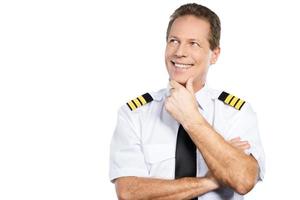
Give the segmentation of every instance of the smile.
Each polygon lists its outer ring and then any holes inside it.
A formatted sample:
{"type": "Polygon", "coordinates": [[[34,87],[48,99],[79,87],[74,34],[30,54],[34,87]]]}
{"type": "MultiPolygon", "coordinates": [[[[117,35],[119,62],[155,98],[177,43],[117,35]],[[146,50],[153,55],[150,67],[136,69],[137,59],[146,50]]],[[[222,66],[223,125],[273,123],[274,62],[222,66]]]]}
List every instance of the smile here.
{"type": "Polygon", "coordinates": [[[193,65],[194,64],[189,64],[177,63],[173,61],[170,62],[176,67],[174,68],[181,69],[188,69],[192,67],[193,65]]]}

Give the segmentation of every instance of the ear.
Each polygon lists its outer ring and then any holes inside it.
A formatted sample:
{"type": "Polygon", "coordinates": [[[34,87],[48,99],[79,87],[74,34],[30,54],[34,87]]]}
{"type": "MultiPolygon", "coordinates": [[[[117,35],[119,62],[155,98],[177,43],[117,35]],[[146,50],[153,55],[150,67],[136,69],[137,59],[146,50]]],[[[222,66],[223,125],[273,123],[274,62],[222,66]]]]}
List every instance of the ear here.
{"type": "Polygon", "coordinates": [[[220,54],[221,49],[219,48],[221,47],[217,47],[213,50],[212,51],[212,52],[210,60],[210,64],[215,64],[217,61],[220,54]]]}

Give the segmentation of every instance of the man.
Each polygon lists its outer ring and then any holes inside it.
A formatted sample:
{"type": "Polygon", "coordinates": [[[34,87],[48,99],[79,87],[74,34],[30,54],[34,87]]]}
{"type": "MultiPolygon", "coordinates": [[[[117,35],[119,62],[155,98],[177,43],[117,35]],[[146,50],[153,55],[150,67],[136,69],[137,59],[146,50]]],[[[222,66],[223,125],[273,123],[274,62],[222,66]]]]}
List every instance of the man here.
{"type": "Polygon", "coordinates": [[[209,89],[205,83],[209,66],[217,62],[220,52],[219,42],[220,38],[220,22],[218,16],[208,8],[197,4],[187,4],[178,8],[171,17],[167,31],[167,42],[165,54],[165,61],[170,80],[168,89],[164,89],[153,93],[147,93],[136,98],[120,108],[118,115],[118,122],[112,139],[110,161],[110,178],[115,184],[119,199],[197,199],[211,200],[228,199],[232,200],[243,199],[243,195],[250,191],[259,179],[263,179],[264,169],[264,155],[258,132],[256,116],[250,105],[245,101],[225,92],[209,89]]]}

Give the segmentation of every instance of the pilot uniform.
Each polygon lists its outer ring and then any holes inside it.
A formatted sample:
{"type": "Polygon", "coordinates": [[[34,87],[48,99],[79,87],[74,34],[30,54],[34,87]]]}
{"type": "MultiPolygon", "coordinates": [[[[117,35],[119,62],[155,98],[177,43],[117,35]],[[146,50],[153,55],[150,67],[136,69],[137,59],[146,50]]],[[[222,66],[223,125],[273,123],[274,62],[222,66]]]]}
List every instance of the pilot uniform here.
{"type": "MultiPolygon", "coordinates": [[[[167,179],[174,179],[176,140],[179,123],[165,110],[164,105],[165,98],[170,94],[167,88],[159,91],[142,95],[130,101],[119,109],[117,123],[111,142],[110,157],[110,170],[109,174],[111,182],[117,178],[126,176],[149,177],[167,179]]],[[[264,153],[259,134],[256,115],[249,103],[239,98],[228,93],[212,89],[205,85],[202,89],[195,93],[195,96],[199,106],[199,110],[202,115],[213,128],[217,132],[227,141],[236,137],[240,137],[243,141],[248,141],[251,147],[245,151],[248,154],[252,154],[257,161],[259,166],[259,180],[262,180],[265,172],[265,162],[264,153]]],[[[198,200],[239,200],[244,198],[229,188],[221,188],[202,195],[198,197],[198,200]]],[[[197,177],[203,177],[208,172],[208,168],[200,152],[197,149],[197,177]]]]}

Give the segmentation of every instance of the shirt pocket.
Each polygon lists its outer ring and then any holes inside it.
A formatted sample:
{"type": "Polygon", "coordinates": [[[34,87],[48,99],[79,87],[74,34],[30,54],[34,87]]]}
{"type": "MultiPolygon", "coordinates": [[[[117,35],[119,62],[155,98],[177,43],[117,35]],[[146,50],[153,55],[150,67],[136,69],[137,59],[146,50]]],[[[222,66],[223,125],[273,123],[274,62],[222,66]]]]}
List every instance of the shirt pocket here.
{"type": "Polygon", "coordinates": [[[162,178],[172,179],[174,178],[175,168],[175,146],[172,142],[172,144],[150,144],[144,145],[144,151],[145,159],[148,169],[149,174],[151,177],[162,178]]]}

